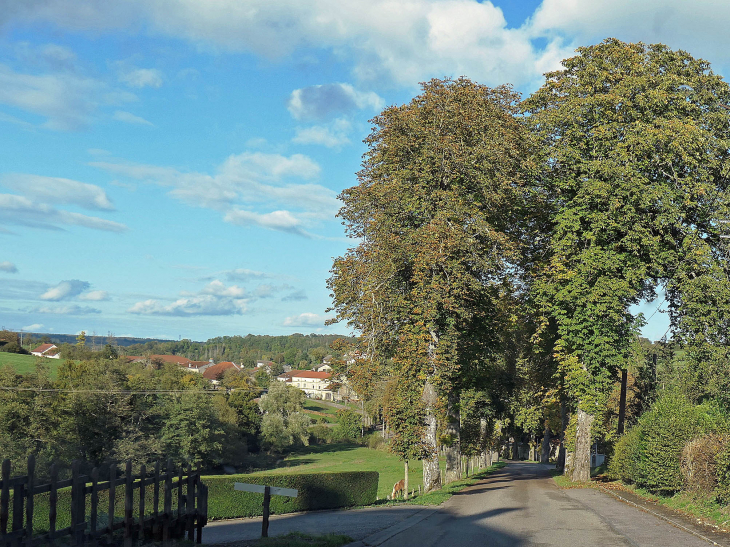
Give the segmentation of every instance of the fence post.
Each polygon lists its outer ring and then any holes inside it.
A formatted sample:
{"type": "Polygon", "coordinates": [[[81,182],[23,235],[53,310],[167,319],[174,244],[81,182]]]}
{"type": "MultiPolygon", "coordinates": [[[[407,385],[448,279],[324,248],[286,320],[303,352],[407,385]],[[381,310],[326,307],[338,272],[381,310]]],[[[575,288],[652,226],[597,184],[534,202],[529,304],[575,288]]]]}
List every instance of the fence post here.
{"type": "Polygon", "coordinates": [[[164,501],[163,526],[162,535],[163,544],[166,545],[169,543],[170,535],[170,523],[172,515],[172,510],[171,505],[172,501],[172,476],[173,470],[171,457],[167,461],[165,478],[164,501]]]}
{"type": "Polygon", "coordinates": [[[117,468],[115,463],[110,464],[109,475],[109,493],[108,516],[108,526],[110,537],[114,530],[115,510],[116,482],[117,476],[116,478],[117,468]]]}
{"type": "Polygon", "coordinates": [[[51,465],[50,472],[50,481],[49,504],[49,540],[52,544],[55,538],[57,511],[57,489],[58,469],[55,463],[51,465]]]}
{"type": "Polygon", "coordinates": [[[28,486],[26,508],[26,543],[28,547],[32,547],[33,543],[33,524],[34,502],[35,470],[35,466],[36,464],[34,455],[29,455],[27,462],[28,486]]]}
{"type": "Polygon", "coordinates": [[[271,497],[270,492],[270,486],[265,486],[263,505],[262,535],[262,537],[268,537],[269,517],[270,501],[271,497]]]}
{"type": "Polygon", "coordinates": [[[98,542],[96,533],[97,531],[98,503],[98,479],[99,473],[98,468],[94,467],[91,474],[91,480],[92,484],[91,489],[91,502],[90,525],[90,540],[92,546],[96,546],[98,542]]]}
{"type": "Polygon", "coordinates": [[[202,529],[207,522],[207,486],[203,484],[201,479],[198,489],[198,497],[197,528],[197,532],[196,543],[202,543],[202,529]]]}
{"type": "Polygon", "coordinates": [[[140,471],[139,503],[139,540],[144,542],[145,534],[145,488],[146,470],[146,466],[142,463],[140,471]]]}
{"type": "Polygon", "coordinates": [[[195,476],[193,473],[190,465],[188,465],[187,474],[188,472],[187,483],[186,508],[186,518],[185,522],[188,538],[188,540],[193,541],[194,537],[195,502],[195,476]]]}
{"type": "Polygon", "coordinates": [[[185,501],[183,495],[183,467],[181,463],[178,473],[177,516],[175,528],[175,535],[177,539],[183,531],[184,534],[184,507],[185,501]]]}
{"type": "Polygon", "coordinates": [[[2,488],[0,492],[0,534],[4,535],[7,531],[7,527],[9,516],[9,488],[10,468],[11,464],[9,459],[5,459],[2,463],[1,476],[2,484],[2,488]]]}
{"type": "Polygon", "coordinates": [[[132,465],[131,460],[126,461],[125,478],[125,493],[124,542],[125,547],[131,547],[133,542],[132,538],[133,528],[133,502],[132,465]]]}
{"type": "Polygon", "coordinates": [[[74,460],[72,463],[72,488],[71,497],[72,545],[83,546],[84,540],[85,525],[83,511],[85,512],[85,494],[84,490],[85,484],[81,481],[80,468],[80,461],[74,460]]]}
{"type": "Polygon", "coordinates": [[[153,502],[153,517],[154,515],[152,533],[155,540],[159,540],[160,529],[159,506],[160,461],[158,459],[155,464],[154,473],[153,502]]]}

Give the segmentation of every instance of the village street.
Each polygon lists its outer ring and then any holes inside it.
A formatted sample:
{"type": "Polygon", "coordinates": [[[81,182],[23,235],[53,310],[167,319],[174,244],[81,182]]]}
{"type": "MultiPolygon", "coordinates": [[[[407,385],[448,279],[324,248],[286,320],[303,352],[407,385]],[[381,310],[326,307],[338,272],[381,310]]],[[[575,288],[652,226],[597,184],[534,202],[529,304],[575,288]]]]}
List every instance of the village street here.
{"type": "MultiPolygon", "coordinates": [[[[404,506],[389,508],[372,508],[344,511],[331,511],[271,517],[270,535],[284,534],[293,531],[312,533],[336,532],[346,534],[356,540],[351,546],[418,547],[472,545],[521,547],[536,546],[580,547],[588,545],[650,547],[703,547],[711,544],[730,545],[730,539],[726,535],[699,527],[677,517],[675,523],[692,530],[695,534],[595,489],[576,489],[562,490],[556,487],[549,474],[550,466],[512,461],[508,466],[496,472],[488,478],[454,496],[441,507],[404,506]]],[[[241,519],[210,524],[204,529],[203,542],[210,544],[257,538],[260,533],[260,519],[241,519]]],[[[661,509],[649,509],[662,514],[661,509]]]]}

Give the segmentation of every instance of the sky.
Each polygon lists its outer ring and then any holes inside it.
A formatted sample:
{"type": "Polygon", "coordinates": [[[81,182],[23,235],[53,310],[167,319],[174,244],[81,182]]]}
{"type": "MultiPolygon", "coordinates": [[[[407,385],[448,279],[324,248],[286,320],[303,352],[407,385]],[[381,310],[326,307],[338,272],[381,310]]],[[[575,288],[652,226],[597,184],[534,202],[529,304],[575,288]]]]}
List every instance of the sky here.
{"type": "MultiPolygon", "coordinates": [[[[72,333],[202,340],[223,335],[313,333],[347,333],[346,325],[324,326],[331,300],[326,285],[333,259],[352,246],[337,215],[339,192],[356,184],[370,119],[388,105],[405,103],[419,93],[419,82],[434,78],[465,76],[488,86],[510,83],[524,95],[540,87],[545,72],[556,68],[579,47],[613,37],[627,41],[660,42],[708,60],[719,75],[730,69],[730,3],[717,0],[565,0],[482,2],[470,0],[23,0],[0,0],[0,327],[29,332],[72,333]]],[[[651,319],[643,334],[658,340],[669,324],[657,301],[636,307],[651,319]]]]}

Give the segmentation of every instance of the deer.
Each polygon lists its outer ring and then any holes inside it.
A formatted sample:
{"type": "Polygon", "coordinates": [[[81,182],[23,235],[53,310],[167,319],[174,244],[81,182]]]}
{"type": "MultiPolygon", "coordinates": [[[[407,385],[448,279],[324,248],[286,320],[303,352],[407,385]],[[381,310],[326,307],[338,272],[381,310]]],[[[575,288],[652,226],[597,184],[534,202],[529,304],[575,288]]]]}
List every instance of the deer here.
{"type": "Polygon", "coordinates": [[[391,496],[391,499],[394,499],[399,492],[402,497],[404,493],[405,484],[405,480],[401,478],[401,480],[395,483],[393,489],[391,496]]]}

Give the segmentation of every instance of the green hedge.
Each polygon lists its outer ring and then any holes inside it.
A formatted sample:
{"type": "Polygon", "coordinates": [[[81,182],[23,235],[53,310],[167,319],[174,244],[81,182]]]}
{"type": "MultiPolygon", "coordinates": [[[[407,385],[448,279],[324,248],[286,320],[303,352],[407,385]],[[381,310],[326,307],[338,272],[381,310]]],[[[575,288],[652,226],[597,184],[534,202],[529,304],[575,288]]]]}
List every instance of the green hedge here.
{"type": "Polygon", "coordinates": [[[376,500],[379,473],[374,471],[332,473],[302,474],[204,476],[203,481],[209,488],[208,519],[220,519],[258,516],[262,514],[263,494],[234,491],[234,483],[238,482],[298,489],[298,497],[271,496],[270,513],[277,514],[373,504],[376,500]]]}

